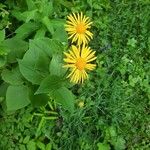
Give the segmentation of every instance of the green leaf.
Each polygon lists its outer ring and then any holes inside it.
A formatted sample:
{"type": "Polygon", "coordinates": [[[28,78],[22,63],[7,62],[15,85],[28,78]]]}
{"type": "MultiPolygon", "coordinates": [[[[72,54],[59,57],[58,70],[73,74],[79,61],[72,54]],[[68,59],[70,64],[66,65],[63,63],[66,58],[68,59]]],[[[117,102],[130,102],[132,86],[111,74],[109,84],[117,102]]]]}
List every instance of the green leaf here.
{"type": "Polygon", "coordinates": [[[66,70],[66,69],[61,66],[63,66],[62,59],[62,55],[60,54],[61,55],[57,54],[54,54],[50,63],[50,67],[49,70],[51,75],[63,76],[65,74],[66,70]]]}
{"type": "Polygon", "coordinates": [[[35,35],[34,39],[39,39],[44,38],[46,32],[46,28],[43,27],[38,30],[37,31],[35,35]]]}
{"type": "Polygon", "coordinates": [[[41,150],[45,150],[45,144],[41,143],[43,142],[37,141],[36,143],[37,147],[41,150]]]}
{"type": "Polygon", "coordinates": [[[43,0],[45,1],[40,1],[40,6],[41,4],[40,11],[41,13],[42,11],[42,16],[48,16],[46,17],[52,16],[53,12],[54,12],[53,9],[53,1],[49,1],[45,0],[47,1],[43,0]]]}
{"type": "Polygon", "coordinates": [[[43,79],[45,75],[45,73],[38,69],[39,68],[37,68],[33,66],[37,64],[33,62],[32,64],[27,63],[27,61],[22,60],[18,60],[19,66],[20,71],[21,73],[24,77],[25,78],[29,81],[34,84],[40,84],[43,79]]]}
{"type": "Polygon", "coordinates": [[[27,150],[36,150],[36,143],[32,140],[33,141],[29,141],[27,144],[27,150]]]}
{"type": "Polygon", "coordinates": [[[0,42],[2,42],[5,38],[5,30],[0,30],[0,42]]]}
{"type": "Polygon", "coordinates": [[[110,135],[112,138],[117,136],[116,130],[114,126],[110,126],[108,130],[109,130],[110,135]]]}
{"type": "MultiPolygon", "coordinates": [[[[20,56],[20,52],[21,54],[23,50],[24,52],[28,47],[28,43],[20,39],[18,39],[14,37],[13,38],[7,39],[1,42],[0,45],[0,55],[8,55],[6,54],[12,55],[12,53],[15,53],[15,55],[20,56]]],[[[8,56],[8,63],[9,61],[9,57],[11,56],[8,56]]]]}
{"type": "Polygon", "coordinates": [[[125,140],[121,137],[117,137],[116,141],[113,143],[113,144],[115,148],[115,150],[124,150],[126,148],[125,144],[125,140]]]}
{"type": "Polygon", "coordinates": [[[26,18],[20,11],[16,10],[12,10],[11,15],[12,13],[12,17],[13,15],[17,20],[25,22],[26,18]]]}
{"type": "Polygon", "coordinates": [[[35,94],[48,93],[46,94],[53,92],[53,91],[58,89],[58,88],[62,87],[62,78],[61,78],[57,76],[52,75],[48,75],[41,83],[38,89],[35,94]]]}
{"type": "Polygon", "coordinates": [[[13,86],[9,86],[6,93],[6,102],[7,110],[10,111],[14,111],[18,109],[22,108],[26,106],[30,103],[29,96],[29,91],[28,87],[27,87],[23,85],[17,85],[19,86],[14,85],[13,86]]]}
{"type": "Polygon", "coordinates": [[[25,144],[29,142],[30,138],[30,136],[28,134],[23,140],[24,145],[25,144]]]}
{"type": "Polygon", "coordinates": [[[61,44],[62,43],[56,40],[51,40],[50,43],[49,43],[51,48],[52,54],[58,53],[62,53],[63,51],[63,45],[61,44]]]}
{"type": "Polygon", "coordinates": [[[50,24],[51,22],[51,24],[55,30],[58,28],[64,28],[65,20],[63,19],[51,19],[50,24]]]}
{"type": "Polygon", "coordinates": [[[45,94],[40,94],[34,95],[34,93],[30,93],[30,98],[31,102],[34,107],[40,107],[46,105],[49,99],[49,97],[45,94]]]}
{"type": "Polygon", "coordinates": [[[26,149],[25,145],[21,144],[19,144],[19,150],[26,150],[26,149]]]}
{"type": "Polygon", "coordinates": [[[7,55],[10,50],[8,49],[6,45],[4,45],[4,41],[0,42],[0,56],[3,55],[7,55]]]}
{"type": "Polygon", "coordinates": [[[135,47],[137,42],[138,41],[133,38],[129,39],[128,40],[127,45],[132,46],[130,47],[135,47]]]}
{"type": "Polygon", "coordinates": [[[32,1],[34,0],[26,0],[26,3],[28,7],[28,10],[32,10],[36,8],[36,6],[34,2],[32,1]]]}
{"type": "Polygon", "coordinates": [[[18,28],[15,32],[16,34],[16,38],[24,39],[34,32],[35,31],[40,27],[38,23],[28,22],[29,23],[25,23],[18,28]]]}
{"type": "Polygon", "coordinates": [[[8,83],[14,85],[18,85],[23,84],[23,78],[20,72],[18,67],[15,68],[14,68],[11,70],[5,69],[3,70],[1,75],[3,80],[8,83]]]}
{"type": "Polygon", "coordinates": [[[34,84],[40,84],[40,83],[49,73],[49,66],[51,51],[50,51],[51,49],[49,45],[49,42],[48,44],[46,39],[46,41],[44,40],[37,39],[35,40],[30,41],[29,48],[29,49],[25,54],[22,60],[19,60],[19,65],[20,71],[22,74],[26,79],[34,84]]]}
{"type": "Polygon", "coordinates": [[[7,83],[3,82],[4,83],[0,84],[0,97],[2,97],[6,96],[6,92],[9,85],[7,83]]]}
{"type": "Polygon", "coordinates": [[[69,2],[70,1],[59,0],[59,3],[68,8],[69,9],[71,9],[73,7],[73,3],[69,2]]]}
{"type": "Polygon", "coordinates": [[[38,49],[36,50],[44,52],[49,56],[47,57],[52,57],[53,54],[57,52],[61,52],[61,54],[63,50],[62,48],[62,44],[59,42],[58,41],[47,38],[42,38],[38,39],[35,39],[30,42],[30,49],[38,49]]]}
{"type": "Polygon", "coordinates": [[[64,87],[62,87],[54,91],[51,95],[54,99],[55,101],[59,103],[67,110],[72,113],[73,113],[74,109],[74,105],[75,97],[71,91],[64,87]]]}
{"type": "Polygon", "coordinates": [[[42,22],[46,27],[51,34],[53,34],[54,33],[54,29],[52,24],[50,20],[46,15],[42,20],[42,22]]]}
{"type": "Polygon", "coordinates": [[[23,55],[28,48],[28,43],[20,39],[14,38],[10,38],[12,39],[8,39],[3,42],[3,44],[7,50],[8,51],[9,51],[7,58],[7,61],[11,63],[13,63],[17,61],[17,58],[22,58],[23,56],[23,55]]]}
{"type": "Polygon", "coordinates": [[[34,20],[36,17],[36,16],[38,9],[34,9],[36,10],[26,11],[22,13],[23,17],[24,15],[26,19],[25,21],[27,24],[30,20],[34,20]]]}
{"type": "Polygon", "coordinates": [[[5,56],[0,56],[0,68],[4,66],[5,65],[7,61],[5,56]]]}
{"type": "Polygon", "coordinates": [[[52,144],[50,143],[49,142],[46,146],[46,150],[51,150],[52,148],[52,144]]]}
{"type": "Polygon", "coordinates": [[[103,143],[98,143],[97,146],[98,146],[98,150],[110,150],[110,148],[109,144],[103,143]]]}
{"type": "Polygon", "coordinates": [[[68,42],[67,37],[68,37],[66,31],[64,30],[64,26],[60,26],[62,27],[57,28],[53,35],[53,39],[60,40],[58,41],[67,43],[68,42]],[[60,35],[60,33],[61,33],[61,34],[60,35]]]}

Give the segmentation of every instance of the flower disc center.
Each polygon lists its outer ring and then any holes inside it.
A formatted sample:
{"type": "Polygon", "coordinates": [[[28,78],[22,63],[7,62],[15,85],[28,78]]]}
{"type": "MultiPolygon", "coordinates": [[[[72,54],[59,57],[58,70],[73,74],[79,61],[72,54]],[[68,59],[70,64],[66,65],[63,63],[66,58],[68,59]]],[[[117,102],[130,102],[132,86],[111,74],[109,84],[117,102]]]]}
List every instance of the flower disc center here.
{"type": "Polygon", "coordinates": [[[85,32],[86,29],[83,23],[79,23],[76,28],[77,33],[81,34],[85,32]]]}
{"type": "Polygon", "coordinates": [[[85,68],[86,63],[85,59],[81,58],[79,58],[78,60],[77,58],[76,65],[77,69],[81,71],[85,68]]]}

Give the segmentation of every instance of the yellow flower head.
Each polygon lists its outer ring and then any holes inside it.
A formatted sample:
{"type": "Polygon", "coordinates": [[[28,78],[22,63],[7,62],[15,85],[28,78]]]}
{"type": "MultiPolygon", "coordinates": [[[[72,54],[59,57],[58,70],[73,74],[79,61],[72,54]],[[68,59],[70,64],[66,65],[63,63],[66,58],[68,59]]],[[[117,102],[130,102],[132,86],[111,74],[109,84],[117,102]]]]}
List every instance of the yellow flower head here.
{"type": "Polygon", "coordinates": [[[82,11],[79,15],[79,12],[78,14],[74,14],[74,13],[68,16],[67,18],[68,18],[67,22],[65,26],[65,30],[68,32],[69,36],[70,34],[69,39],[73,38],[72,39],[72,43],[77,41],[77,45],[86,44],[90,41],[91,38],[92,40],[93,34],[87,29],[91,28],[92,21],[91,23],[89,17],[83,16],[83,15],[82,11]]]}
{"type": "Polygon", "coordinates": [[[64,52],[64,53],[66,57],[65,59],[64,57],[64,62],[68,63],[63,67],[70,68],[71,72],[70,73],[67,77],[68,79],[70,76],[70,81],[74,83],[83,83],[84,80],[88,78],[88,76],[86,72],[86,70],[93,70],[96,66],[96,64],[92,64],[90,63],[96,59],[95,55],[95,51],[92,51],[89,47],[85,47],[83,44],[82,48],[77,48],[76,46],[72,45],[72,47],[70,48],[72,48],[69,52],[69,53],[64,52]]]}
{"type": "Polygon", "coordinates": [[[85,107],[84,106],[84,101],[79,101],[78,106],[81,108],[85,107]]]}

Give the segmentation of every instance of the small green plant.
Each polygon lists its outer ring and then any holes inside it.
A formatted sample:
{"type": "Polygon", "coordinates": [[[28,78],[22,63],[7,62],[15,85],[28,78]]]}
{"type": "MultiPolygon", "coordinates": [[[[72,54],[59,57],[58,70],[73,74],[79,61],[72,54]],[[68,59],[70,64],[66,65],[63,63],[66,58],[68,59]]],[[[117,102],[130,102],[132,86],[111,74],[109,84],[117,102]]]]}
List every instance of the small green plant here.
{"type": "Polygon", "coordinates": [[[54,9],[52,3],[48,1],[30,1],[26,0],[26,7],[22,6],[26,10],[22,13],[19,8],[13,11],[13,16],[15,16],[17,20],[25,22],[15,30],[16,35],[9,39],[4,40],[5,36],[4,30],[1,31],[1,41],[5,40],[4,41],[1,50],[2,51],[1,56],[3,60],[2,65],[1,75],[3,82],[1,89],[7,84],[8,87],[6,91],[6,103],[7,111],[14,111],[21,108],[27,106],[30,102],[34,106],[42,106],[46,104],[49,100],[48,94],[59,103],[63,105],[65,109],[70,110],[68,111],[73,112],[74,106],[74,96],[70,90],[68,89],[69,85],[65,78],[65,74],[66,70],[62,68],[62,52],[66,49],[67,43],[66,32],[65,34],[63,20],[57,18],[51,20],[51,16],[53,15],[52,9],[54,9]],[[26,38],[32,38],[26,43],[26,38]],[[44,35],[48,34],[46,38],[44,35]],[[61,34],[57,33],[61,32],[61,34]]]}

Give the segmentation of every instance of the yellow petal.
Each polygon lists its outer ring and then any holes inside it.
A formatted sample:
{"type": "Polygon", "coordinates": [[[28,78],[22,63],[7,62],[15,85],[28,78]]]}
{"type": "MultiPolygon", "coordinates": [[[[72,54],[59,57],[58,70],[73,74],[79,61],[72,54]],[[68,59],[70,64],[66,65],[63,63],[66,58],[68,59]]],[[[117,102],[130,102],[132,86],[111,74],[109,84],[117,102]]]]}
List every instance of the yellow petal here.
{"type": "Polygon", "coordinates": [[[68,78],[73,75],[76,69],[77,68],[73,68],[71,72],[67,77],[68,78]]]}
{"type": "Polygon", "coordinates": [[[91,62],[95,60],[96,60],[97,57],[93,57],[93,58],[87,60],[86,62],[89,63],[87,62],[91,62]]]}
{"type": "Polygon", "coordinates": [[[67,64],[62,66],[65,68],[74,68],[76,66],[73,64],[67,64]]]}
{"type": "Polygon", "coordinates": [[[96,66],[95,64],[86,64],[86,69],[90,70],[94,70],[96,66]]]}
{"type": "Polygon", "coordinates": [[[74,19],[72,15],[71,15],[69,16],[68,17],[68,18],[70,21],[76,25],[77,25],[77,20],[76,22],[75,17],[74,19]]]}
{"type": "Polygon", "coordinates": [[[86,61],[90,60],[93,56],[94,58],[95,51],[91,52],[86,58],[86,61]]]}
{"type": "Polygon", "coordinates": [[[80,53],[76,46],[72,45],[72,49],[74,54],[76,57],[77,58],[78,58],[80,53]]]}
{"type": "Polygon", "coordinates": [[[71,63],[75,63],[76,61],[74,59],[64,58],[64,60],[63,58],[64,62],[71,63]]]}
{"type": "Polygon", "coordinates": [[[75,57],[70,54],[69,54],[65,52],[64,51],[65,56],[71,59],[75,59],[75,57]]]}

